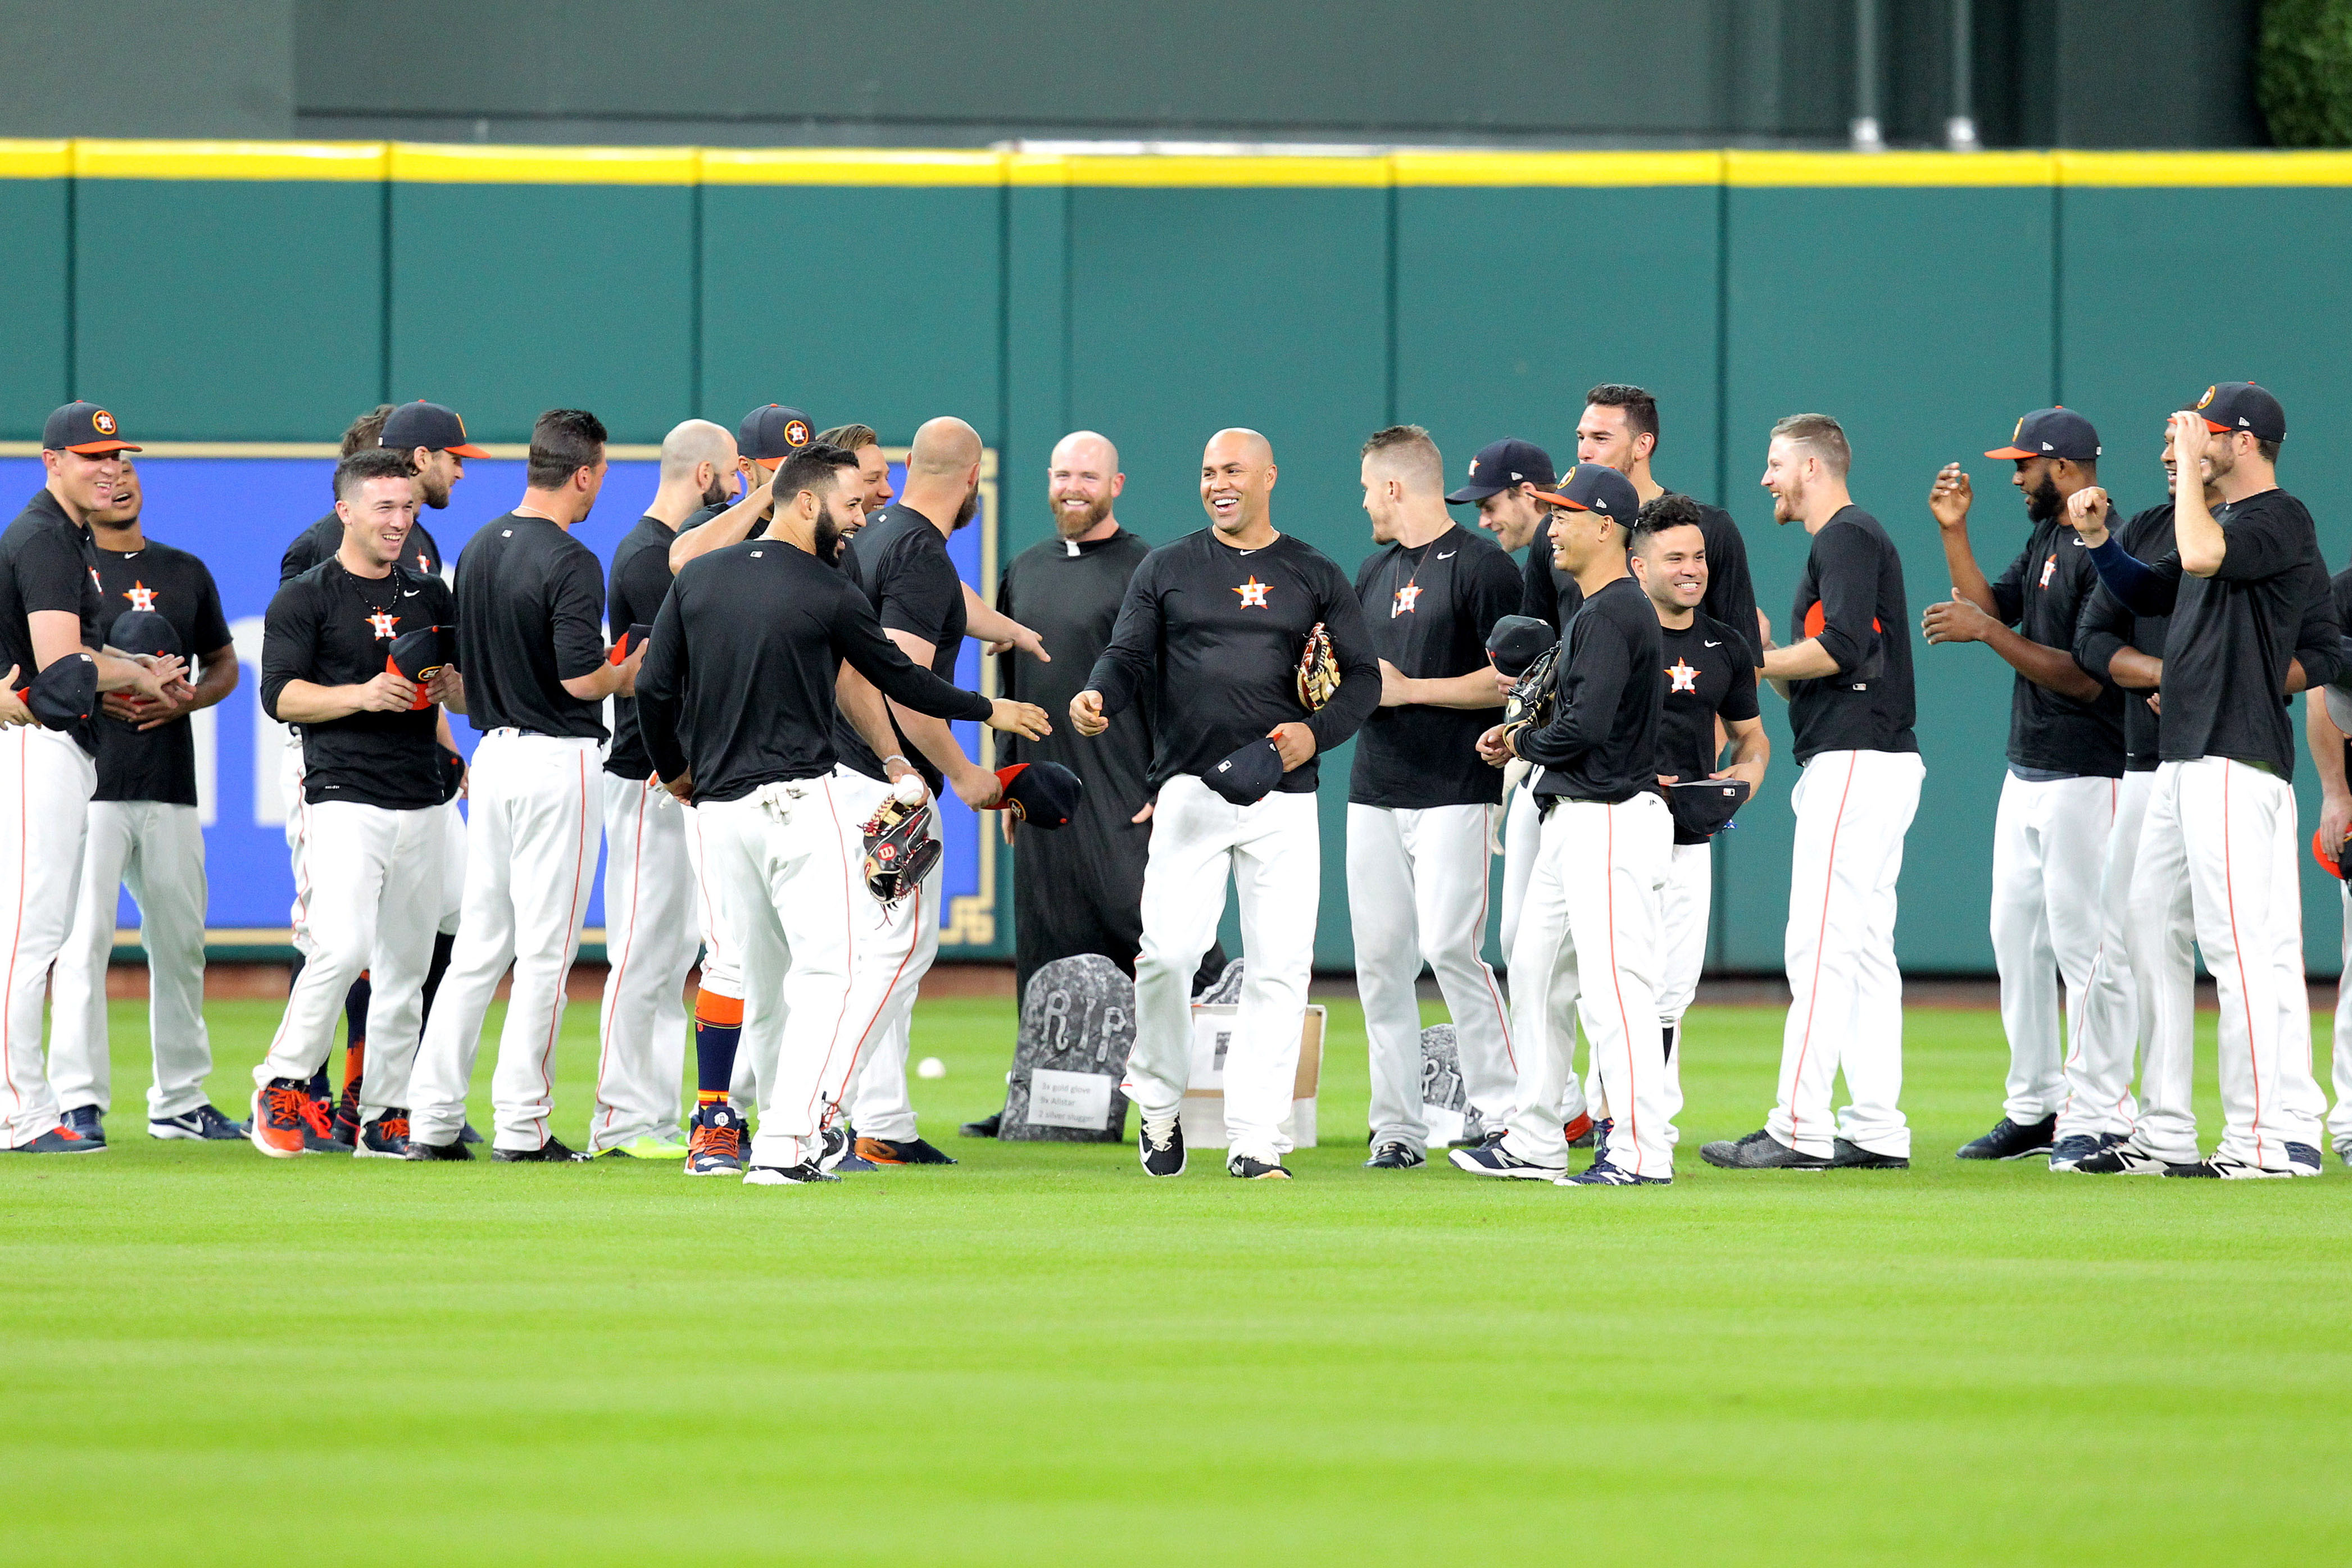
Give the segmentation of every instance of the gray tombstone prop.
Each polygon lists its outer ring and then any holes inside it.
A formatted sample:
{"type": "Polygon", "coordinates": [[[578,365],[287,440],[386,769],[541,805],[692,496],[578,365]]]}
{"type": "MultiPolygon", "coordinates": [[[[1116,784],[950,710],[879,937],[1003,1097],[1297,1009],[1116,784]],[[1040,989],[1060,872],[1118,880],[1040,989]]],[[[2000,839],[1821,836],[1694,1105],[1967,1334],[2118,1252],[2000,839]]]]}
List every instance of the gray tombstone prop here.
{"type": "Polygon", "coordinates": [[[1423,1111],[1432,1145],[1442,1145],[1463,1137],[1476,1138],[1484,1131],[1479,1111],[1470,1103],[1460,1065],[1455,1030],[1450,1022],[1426,1026],[1421,1033],[1423,1111]]]}
{"type": "Polygon", "coordinates": [[[999,1137],[1008,1141],[1123,1142],[1128,1101],[1118,1089],[1134,1040],[1135,993],[1132,980],[1108,957],[1090,954],[1054,960],[1040,967],[1031,977],[1021,1009],[1018,1040],[999,1137]]]}
{"type": "Polygon", "coordinates": [[[1194,1005],[1238,1005],[1244,977],[1244,958],[1236,957],[1229,961],[1216,980],[1193,998],[1194,1005]]]}

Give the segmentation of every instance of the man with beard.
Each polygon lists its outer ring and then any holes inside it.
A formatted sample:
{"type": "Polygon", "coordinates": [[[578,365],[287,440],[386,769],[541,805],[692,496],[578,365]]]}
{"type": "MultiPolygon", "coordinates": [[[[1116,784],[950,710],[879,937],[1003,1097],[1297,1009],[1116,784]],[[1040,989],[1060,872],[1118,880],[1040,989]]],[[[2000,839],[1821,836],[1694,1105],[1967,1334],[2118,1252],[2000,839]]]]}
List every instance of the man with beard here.
{"type": "MultiPolygon", "coordinates": [[[[1153,806],[1149,777],[1152,743],[1152,712],[1147,703],[1120,716],[1104,736],[1084,745],[1066,731],[1035,742],[1000,740],[999,758],[1007,764],[1052,761],[1076,773],[1085,788],[1070,822],[1057,832],[1020,834],[1014,858],[1017,997],[1025,997],[1030,978],[1044,964],[1075,955],[1099,954],[1132,975],[1142,933],[1141,892],[1153,806]]],[[[1041,660],[1003,659],[999,673],[1007,693],[1052,713],[1066,713],[1108,640],[1129,581],[1150,546],[1118,523],[1114,507],[1126,484],[1115,446],[1101,434],[1083,430],[1062,437],[1049,456],[1048,496],[1055,536],[1015,557],[999,581],[998,610],[1036,630],[1047,653],[1041,660]]],[[[1002,1131],[1002,1112],[961,1126],[966,1136],[994,1137],[1002,1131]]],[[[1223,968],[1223,948],[1214,946],[1193,979],[1196,991],[1223,968]]]]}
{"type": "MultiPolygon", "coordinates": [[[[632,695],[614,697],[614,735],[604,761],[603,812],[606,848],[604,896],[608,967],[602,1005],[595,1109],[590,1124],[589,1152],[662,1159],[686,1157],[678,1101],[685,1030],[683,983],[698,955],[697,886],[688,855],[685,815],[654,777],[632,695]]],[[[609,574],[607,624],[614,645],[626,649],[632,627],[651,627],[672,584],[667,550],[680,525],[698,508],[729,503],[741,485],[737,442],[722,426],[695,418],[675,427],[661,444],[659,487],[646,513],[616,546],[609,574]]]]}
{"type": "Polygon", "coordinates": [[[2030,538],[2000,580],[1989,583],[1975,559],[1968,531],[1972,484],[1957,463],[1939,471],[1929,496],[1955,597],[1927,607],[1921,622],[1928,643],[1983,642],[2015,670],[2006,769],[1994,826],[1990,929],[2011,1057],[2002,1116],[1990,1130],[1958,1150],[1960,1159],[2017,1159],[2052,1153],[2066,1093],[2058,984],[2064,983],[2064,1040],[2104,1058],[2133,1032],[2133,1010],[2124,955],[2104,947],[2100,883],[2118,803],[2124,749],[2120,693],[2078,665],[2071,651],[2080,613],[2098,582],[2086,549],[2063,517],[2068,497],[2096,484],[2100,442],[2089,420],[2055,406],[2029,413],[2019,421],[2011,444],[1985,455],[2015,462],[2013,484],[2025,499],[2030,538]]]}

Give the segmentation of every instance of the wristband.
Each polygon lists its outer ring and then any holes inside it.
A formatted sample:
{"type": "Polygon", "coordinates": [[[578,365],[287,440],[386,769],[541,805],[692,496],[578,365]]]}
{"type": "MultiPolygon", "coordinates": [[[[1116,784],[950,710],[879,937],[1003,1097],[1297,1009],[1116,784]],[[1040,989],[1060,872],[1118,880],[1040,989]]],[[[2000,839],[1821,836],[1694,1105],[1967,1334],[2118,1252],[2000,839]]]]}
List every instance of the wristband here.
{"type": "Polygon", "coordinates": [[[881,759],[884,764],[896,760],[911,768],[911,764],[905,756],[898,754],[893,754],[881,759]]]}

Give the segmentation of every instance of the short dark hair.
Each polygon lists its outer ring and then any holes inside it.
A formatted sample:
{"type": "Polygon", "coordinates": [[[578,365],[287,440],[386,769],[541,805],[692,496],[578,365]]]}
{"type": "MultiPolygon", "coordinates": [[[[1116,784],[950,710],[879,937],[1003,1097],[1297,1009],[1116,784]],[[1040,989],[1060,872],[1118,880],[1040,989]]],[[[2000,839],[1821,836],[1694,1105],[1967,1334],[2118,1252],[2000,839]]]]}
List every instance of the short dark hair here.
{"type": "Polygon", "coordinates": [[[1703,525],[1703,512],[1698,503],[1689,497],[1669,492],[1641,505],[1629,536],[1629,549],[1638,553],[1658,533],[1675,527],[1703,525]]]}
{"type": "Polygon", "coordinates": [[[344,499],[368,481],[387,478],[414,479],[415,473],[408,453],[371,445],[346,455],[340,461],[334,474],[334,494],[338,501],[344,499]]]}
{"type": "Polygon", "coordinates": [[[553,489],[564,485],[578,469],[593,466],[602,459],[608,436],[605,425],[590,411],[559,408],[544,412],[534,423],[530,443],[527,484],[534,489],[553,489]]]}
{"type": "Polygon", "coordinates": [[[878,434],[870,425],[853,423],[834,427],[815,435],[813,444],[835,446],[854,454],[865,448],[881,445],[878,434]]]}
{"type": "Polygon", "coordinates": [[[382,430],[394,405],[384,403],[357,416],[343,433],[341,444],[341,455],[347,458],[360,451],[380,447],[382,430]]]}
{"type": "Polygon", "coordinates": [[[1618,408],[1625,412],[1629,434],[1635,435],[1646,434],[1654,437],[1654,446],[1661,432],[1656,402],[1653,395],[1638,386],[1618,383],[1603,383],[1591,388],[1586,394],[1585,404],[1618,408]]]}
{"type": "Polygon", "coordinates": [[[2277,463],[2281,447],[2280,442],[2256,438],[2256,444],[2259,455],[2267,462],[2273,465],[2277,463]]]}
{"type": "Polygon", "coordinates": [[[835,487],[839,470],[859,466],[854,452],[821,440],[793,454],[779,466],[771,494],[779,505],[805,489],[823,498],[835,487]]]}

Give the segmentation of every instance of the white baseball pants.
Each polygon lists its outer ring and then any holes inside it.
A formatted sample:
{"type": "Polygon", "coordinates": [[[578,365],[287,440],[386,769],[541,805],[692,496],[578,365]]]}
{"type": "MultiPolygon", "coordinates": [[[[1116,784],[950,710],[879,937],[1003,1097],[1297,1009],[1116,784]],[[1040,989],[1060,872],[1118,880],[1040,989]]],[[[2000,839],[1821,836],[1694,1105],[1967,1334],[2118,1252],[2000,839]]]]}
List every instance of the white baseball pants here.
{"type": "Polygon", "coordinates": [[[2332,1061],[2332,1075],[2336,1102],[2327,1122],[2328,1135],[2340,1155],[2352,1150],[2352,883],[2339,889],[2339,901],[2344,919],[2343,949],[2346,966],[2338,982],[2338,998],[2334,1018],[2332,1061]]]}
{"type": "Polygon", "coordinates": [[[1192,775],[1177,775],[1161,787],[1152,823],[1142,895],[1143,938],[1137,964],[1137,1032],[1123,1088],[1143,1115],[1155,1120],[1177,1114],[1189,1082],[1192,1061],[1191,980],[1217,933],[1229,873],[1237,893],[1245,969],[1223,1080],[1229,1155],[1276,1162],[1292,1147],[1288,1127],[1319,904],[1320,861],[1316,796],[1276,792],[1247,807],[1234,806],[1192,775]]]}
{"type": "Polygon", "coordinates": [[[687,1023],[683,988],[698,950],[695,874],[688,856],[685,812],[659,784],[603,773],[601,779],[606,850],[604,891],[608,970],[600,1011],[597,1086],[587,1148],[595,1153],[648,1136],[668,1142],[682,1137],[682,1080],[687,1023]]]}
{"type": "Polygon", "coordinates": [[[578,947],[596,862],[601,746],[592,738],[538,736],[499,728],[485,735],[474,756],[469,795],[467,871],[461,926],[465,936],[443,977],[413,1079],[410,1135],[430,1144],[447,1145],[461,1132],[483,1022],[499,980],[511,964],[513,977],[492,1085],[496,1147],[520,1152],[540,1148],[550,1137],[553,1061],[564,1004],[566,977],[578,947]]]}
{"type": "MultiPolygon", "coordinates": [[[[851,904],[863,924],[859,936],[859,961],[887,968],[890,977],[880,1016],[859,1051],[857,1066],[841,1106],[842,1113],[860,1136],[906,1143],[918,1137],[918,1121],[908,1092],[907,1071],[911,1044],[911,1017],[921,982],[935,961],[940,945],[943,868],[936,865],[918,889],[886,910],[869,895],[851,904]]],[[[888,797],[890,787],[842,766],[833,775],[843,800],[856,814],[855,831],[888,797]]],[[[863,832],[853,831],[852,843],[862,866],[863,832]]]]}
{"type": "Polygon", "coordinates": [[[1506,789],[1504,807],[1504,867],[1499,921],[1499,947],[1507,962],[1514,950],[1519,917],[1540,845],[1541,818],[1530,789],[1524,784],[1506,789]]]}
{"type": "MultiPolygon", "coordinates": [[[[2233,759],[2211,758],[2164,762],[2157,769],[2136,868],[2133,902],[2148,946],[2186,912],[2219,996],[2219,1079],[2226,1123],[2219,1155],[2263,1169],[2285,1170],[2287,1142],[2318,1145],[2323,1102],[2312,1075],[2307,994],[2302,981],[2300,896],[2295,862],[2295,806],[2291,785],[2269,771],[2233,759]]],[[[2193,1051],[2187,1038],[2168,1040],[2159,1030],[2144,1069],[2136,1145],[2170,1164],[2199,1158],[2191,1091],[2193,1051]]]]}
{"type": "Polygon", "coordinates": [[[467,861],[467,822],[458,801],[452,800],[438,808],[444,815],[442,890],[442,904],[436,935],[455,935],[458,929],[462,915],[467,861]]]}
{"type": "Polygon", "coordinates": [[[1605,1153],[1612,1165],[1634,1175],[1671,1178],[1680,1089],[1665,1069],[1658,1030],[1663,902],[1673,852],[1670,813],[1662,798],[1647,792],[1614,804],[1561,800],[1542,819],[1541,840],[1510,964],[1511,1013],[1520,1073],[1504,1147],[1518,1158],[1564,1170],[1568,1159],[1559,1106],[1581,1103],[1572,1063],[1577,1023],[1583,1022],[1600,1095],[1618,1111],[1605,1153]]]}
{"type": "Polygon", "coordinates": [[[1806,763],[1790,799],[1796,818],[1784,961],[1792,999],[1786,1024],[1778,1098],[1767,1125],[1773,1137],[1807,1154],[1830,1157],[1837,1136],[1870,1152],[1907,1159],[1911,1134],[1898,1104],[1902,1078],[1902,981],[1893,948],[1904,841],[1916,809],[1925,767],[1917,754],[1857,750],[1820,752],[1806,763]],[[1832,1116],[1832,1082],[1842,1069],[1853,1103],[1832,1116]]]}
{"type": "Polygon", "coordinates": [[[2105,949],[2101,884],[2121,790],[2120,780],[2096,776],[2033,782],[2007,773],[1996,813],[1990,929],[2000,985],[2000,1009],[2011,1053],[2003,1114],[2021,1126],[2055,1115],[2066,1101],[2064,1061],[2069,1042],[2097,1040],[2094,1053],[2105,1060],[2114,1053],[2107,1041],[2131,1039],[2135,1021],[2124,954],[2105,949]],[[2062,1041],[2060,981],[2064,982],[2064,1038],[2062,1041]]]}
{"type": "Polygon", "coordinates": [[[1499,1125],[1509,1112],[1517,1074],[1503,991],[1482,955],[1488,909],[1490,841],[1498,807],[1475,803],[1412,810],[1348,805],[1347,870],[1358,986],[1366,1020],[1370,1070],[1370,1119],[1375,1145],[1396,1140],[1423,1153],[1429,1134],[1423,1116],[1418,977],[1425,959],[1434,975],[1453,1021],[1467,1097],[1487,1125],[1499,1125]]]}
{"type": "Polygon", "coordinates": [[[74,923],[52,977],[50,1082],[60,1106],[111,1108],[106,978],[115,936],[119,889],[127,884],[140,912],[142,942],[148,963],[152,1076],[147,1097],[151,1121],[184,1114],[207,1103],[204,1082],[213,1066],[203,1009],[207,890],[204,841],[195,807],[152,801],[93,801],[89,808],[87,838],[74,923]]]}
{"type": "Polygon", "coordinates": [[[2190,931],[2183,904],[2179,920],[2159,932],[2143,926],[2133,909],[2133,882],[2154,776],[2153,770],[2127,771],[2118,782],[2101,875],[2099,970],[2114,969],[2124,983],[2128,1029],[2071,1029],[2063,1071],[2067,1094],[2059,1113],[2056,1136],[2129,1134],[2139,1112],[2131,1089],[2137,1061],[2153,1051],[2152,1040],[2160,1030],[2185,1045],[2193,1032],[2195,981],[2190,931]]]}
{"type": "Polygon", "coordinates": [[[42,1050],[43,1010],[49,969],[64,946],[73,921],[83,854],[87,807],[97,785],[94,759],[69,737],[35,726],[0,727],[0,917],[12,933],[5,998],[0,998],[0,1145],[15,1148],[55,1129],[62,1121],[59,1107],[44,1068],[42,1050]]]}
{"type": "Polygon", "coordinates": [[[304,958],[267,1055],[253,1071],[257,1089],[280,1078],[308,1081],[327,1062],[352,984],[364,970],[371,975],[367,1066],[362,1087],[362,1121],[407,1105],[422,1019],[422,986],[430,966],[439,910],[446,819],[441,807],[398,810],[351,802],[310,803],[297,800],[289,810],[305,818],[307,883],[297,904],[293,939],[304,958]]]}
{"type": "Polygon", "coordinates": [[[860,951],[873,928],[860,862],[859,817],[837,776],[764,786],[740,800],[700,806],[704,878],[721,904],[740,954],[745,988],[744,1043],[768,1034],[779,1040],[751,1153],[753,1165],[788,1167],[816,1160],[822,1137],[884,1005],[891,972],[860,951]]]}
{"type": "MultiPolygon", "coordinates": [[[[1684,844],[1674,845],[1661,897],[1661,973],[1656,998],[1665,1071],[1675,1103],[1680,1104],[1681,1020],[1693,999],[1705,966],[1712,894],[1711,843],[1684,844]]],[[[1591,1084],[1590,1112],[1597,1121],[1611,1118],[1606,1097],[1596,1082],[1591,1084]]],[[[1668,1126],[1670,1140],[1678,1143],[1678,1127],[1668,1126]]]]}
{"type": "MultiPolygon", "coordinates": [[[[737,944],[725,929],[719,896],[704,874],[704,834],[698,808],[683,807],[684,843],[693,881],[694,907],[701,950],[698,991],[740,1003],[745,996],[737,944]]],[[[759,1105],[761,1085],[772,1053],[763,1058],[740,1032],[730,1090],[734,1104],[748,1109],[759,1105]]]]}

